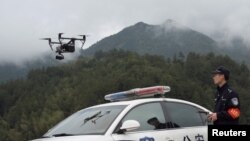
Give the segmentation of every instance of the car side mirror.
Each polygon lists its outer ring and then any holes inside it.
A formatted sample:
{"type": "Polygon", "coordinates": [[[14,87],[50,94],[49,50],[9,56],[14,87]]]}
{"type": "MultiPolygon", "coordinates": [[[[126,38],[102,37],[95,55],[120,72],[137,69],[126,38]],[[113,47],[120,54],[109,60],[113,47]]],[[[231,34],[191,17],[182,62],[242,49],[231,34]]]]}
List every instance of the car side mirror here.
{"type": "Polygon", "coordinates": [[[117,132],[121,134],[128,131],[132,131],[138,129],[140,127],[140,123],[138,121],[134,120],[127,120],[123,122],[122,126],[121,126],[119,131],[117,132]]]}

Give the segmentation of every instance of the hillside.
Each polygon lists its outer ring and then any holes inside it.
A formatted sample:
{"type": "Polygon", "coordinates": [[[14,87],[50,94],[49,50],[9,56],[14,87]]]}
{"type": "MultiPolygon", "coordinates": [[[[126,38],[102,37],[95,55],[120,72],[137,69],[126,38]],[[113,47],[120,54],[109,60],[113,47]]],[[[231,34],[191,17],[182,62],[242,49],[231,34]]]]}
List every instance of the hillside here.
{"type": "Polygon", "coordinates": [[[56,66],[62,63],[54,59],[54,56],[52,59],[52,56],[43,54],[44,55],[38,56],[42,58],[34,59],[29,61],[25,61],[17,65],[17,63],[9,62],[1,62],[0,65],[0,84],[11,80],[22,79],[26,78],[26,77],[30,70],[45,68],[51,66],[56,66]]]}
{"type": "Polygon", "coordinates": [[[250,88],[250,70],[243,64],[240,65],[226,56],[215,56],[214,54],[200,55],[192,53],[188,54],[186,60],[177,57],[172,60],[157,56],[151,56],[147,55],[141,56],[135,53],[114,50],[107,53],[100,52],[96,53],[92,59],[82,57],[78,60],[61,66],[34,70],[29,73],[26,80],[16,80],[0,85],[0,141],[26,141],[26,140],[39,137],[58,122],[77,110],[96,104],[105,102],[103,98],[105,94],[140,87],[159,85],[167,85],[171,86],[172,91],[165,96],[188,100],[202,105],[212,110],[214,104],[213,97],[214,87],[212,84],[210,72],[219,65],[223,64],[231,70],[232,75],[230,83],[236,91],[240,94],[242,110],[241,123],[250,123],[250,98],[249,94],[250,88]]]}
{"type": "Polygon", "coordinates": [[[242,39],[238,37],[237,39],[237,37],[233,39],[230,42],[226,43],[220,43],[220,42],[218,43],[220,47],[220,53],[226,55],[230,56],[233,59],[239,62],[245,62],[248,66],[249,68],[250,66],[250,44],[247,43],[242,39]]]}
{"type": "Polygon", "coordinates": [[[206,54],[212,52],[218,55],[228,55],[233,59],[240,63],[245,62],[250,67],[250,45],[244,42],[242,38],[236,37],[230,41],[226,42],[222,42],[215,37],[213,39],[204,34],[184,26],[172,20],[166,20],[163,24],[157,25],[152,25],[141,22],[135,24],[124,29],[118,33],[105,38],[94,44],[87,49],[83,51],[83,56],[89,56],[93,55],[96,51],[103,51],[105,52],[114,49],[120,49],[139,53],[140,54],[147,54],[164,56],[166,58],[171,58],[180,54],[180,53],[185,56],[190,52],[201,54],[206,54]]]}
{"type": "Polygon", "coordinates": [[[11,63],[2,63],[4,64],[0,64],[0,83],[5,82],[10,80],[14,80],[18,78],[23,78],[27,75],[28,71],[26,67],[21,67],[15,64],[11,63]]]}
{"type": "Polygon", "coordinates": [[[168,20],[160,25],[151,25],[141,22],[138,23],[132,26],[128,27],[124,29],[120,32],[116,34],[103,39],[90,47],[84,51],[83,55],[93,55],[97,51],[108,51],[114,49],[121,49],[136,52],[140,54],[144,54],[159,55],[166,57],[166,58],[171,57],[181,52],[185,55],[191,52],[199,53],[203,54],[211,52],[215,52],[218,48],[215,41],[203,34],[181,25],[172,20],[168,20]]]}

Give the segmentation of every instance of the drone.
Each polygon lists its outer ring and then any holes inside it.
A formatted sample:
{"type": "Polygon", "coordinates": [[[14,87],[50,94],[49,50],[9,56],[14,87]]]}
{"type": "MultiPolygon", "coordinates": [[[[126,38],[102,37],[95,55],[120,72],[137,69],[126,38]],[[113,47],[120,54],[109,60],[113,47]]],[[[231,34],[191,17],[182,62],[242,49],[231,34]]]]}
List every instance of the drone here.
{"type": "Polygon", "coordinates": [[[55,52],[57,53],[56,58],[58,60],[63,60],[64,58],[63,53],[71,53],[75,52],[75,45],[76,41],[80,41],[81,43],[81,49],[82,49],[86,41],[86,35],[77,35],[81,37],[82,38],[74,38],[62,37],[62,34],[64,33],[59,33],[58,36],[58,42],[53,42],[51,38],[41,38],[41,40],[47,40],[52,51],[54,51],[53,46],[56,45],[57,45],[55,49],[56,49],[55,52]],[[67,40],[67,42],[64,41],[67,40]]]}

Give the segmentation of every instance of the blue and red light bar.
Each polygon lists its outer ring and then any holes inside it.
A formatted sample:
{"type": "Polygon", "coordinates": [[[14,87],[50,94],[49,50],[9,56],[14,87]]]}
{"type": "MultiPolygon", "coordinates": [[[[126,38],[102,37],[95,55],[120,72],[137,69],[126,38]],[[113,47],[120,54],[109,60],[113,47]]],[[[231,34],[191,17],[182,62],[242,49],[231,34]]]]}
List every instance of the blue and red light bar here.
{"type": "Polygon", "coordinates": [[[152,86],[154,87],[138,88],[126,91],[110,94],[109,94],[105,96],[105,100],[114,101],[118,101],[127,100],[140,97],[149,97],[160,94],[160,95],[164,95],[165,93],[170,91],[170,87],[168,86],[152,86]]]}

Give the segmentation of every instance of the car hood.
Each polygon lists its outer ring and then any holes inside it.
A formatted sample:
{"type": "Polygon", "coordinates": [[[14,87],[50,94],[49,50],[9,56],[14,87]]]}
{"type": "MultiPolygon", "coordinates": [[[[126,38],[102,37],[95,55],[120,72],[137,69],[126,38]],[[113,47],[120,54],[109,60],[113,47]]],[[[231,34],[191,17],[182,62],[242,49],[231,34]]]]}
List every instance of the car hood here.
{"type": "Polygon", "coordinates": [[[58,137],[44,138],[32,140],[33,141],[111,141],[112,139],[113,138],[101,135],[84,135],[80,136],[74,136],[58,137]]]}

